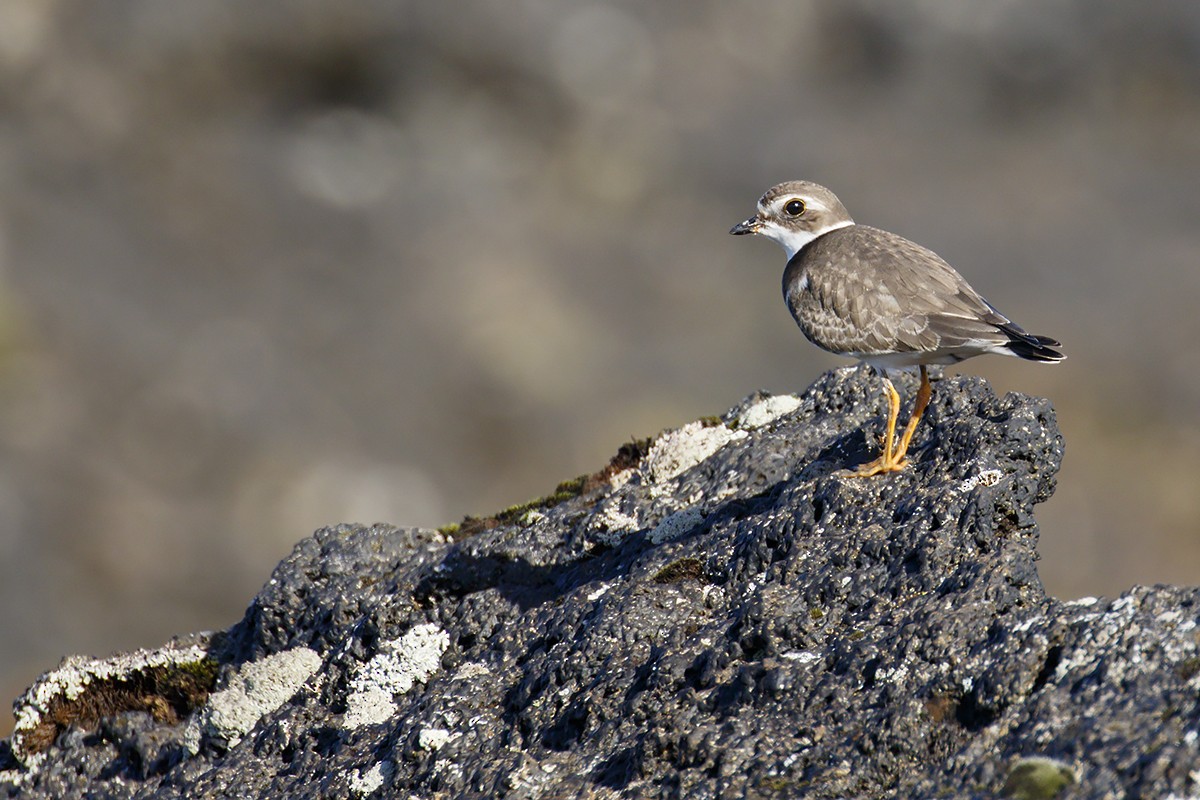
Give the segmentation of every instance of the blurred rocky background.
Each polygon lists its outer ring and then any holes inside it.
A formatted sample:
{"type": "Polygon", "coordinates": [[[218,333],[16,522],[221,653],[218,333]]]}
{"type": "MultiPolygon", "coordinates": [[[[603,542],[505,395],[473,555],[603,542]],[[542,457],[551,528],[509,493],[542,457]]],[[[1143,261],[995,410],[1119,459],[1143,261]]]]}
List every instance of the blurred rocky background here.
{"type": "Polygon", "coordinates": [[[995,357],[963,365],[997,387],[1052,397],[1068,447],[1056,497],[1040,509],[1042,576],[1051,595],[1114,594],[1134,583],[1196,583],[1200,556],[1200,3],[1105,0],[672,2],[184,0],[5,0],[0,5],[0,695],[10,698],[64,654],[158,645],[173,633],[229,626],[292,543],[323,524],[354,521],[436,526],[529,499],[604,463],[622,441],[724,410],[752,390],[798,391],[839,361],[804,342],[778,294],[783,254],[773,244],[727,236],[771,183],[802,176],[832,186],[858,220],[894,230],[938,250],[1001,309],[1032,331],[1061,338],[1071,359],[1052,369],[995,357]]]}

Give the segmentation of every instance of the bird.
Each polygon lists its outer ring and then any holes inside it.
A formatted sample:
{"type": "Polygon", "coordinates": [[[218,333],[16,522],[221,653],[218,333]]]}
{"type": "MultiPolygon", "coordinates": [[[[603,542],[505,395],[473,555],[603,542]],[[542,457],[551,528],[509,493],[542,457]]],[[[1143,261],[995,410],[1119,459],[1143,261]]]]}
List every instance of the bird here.
{"type": "Polygon", "coordinates": [[[881,455],[849,473],[862,478],[904,470],[912,437],[933,393],[926,368],[931,365],[949,365],[983,354],[1000,354],[1048,364],[1065,360],[1061,343],[1049,337],[1031,334],[1002,314],[936,253],[897,234],[856,223],[833,191],[819,184],[800,180],[781,183],[769,189],[758,201],[755,215],[731,227],[731,235],[759,234],[782,245],[788,259],[782,280],[783,296],[794,319],[807,339],[822,349],[866,363],[882,377],[888,401],[888,417],[881,455]],[[895,440],[901,401],[888,372],[920,368],[920,384],[913,409],[899,439],[895,440]]]}

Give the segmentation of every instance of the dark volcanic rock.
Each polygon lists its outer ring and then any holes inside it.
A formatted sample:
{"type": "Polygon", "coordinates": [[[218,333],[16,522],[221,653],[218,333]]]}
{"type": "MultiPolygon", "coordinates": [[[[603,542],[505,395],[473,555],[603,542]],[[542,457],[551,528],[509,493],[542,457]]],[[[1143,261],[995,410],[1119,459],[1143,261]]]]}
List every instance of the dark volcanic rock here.
{"type": "Polygon", "coordinates": [[[1040,797],[1157,796],[1196,794],[1200,716],[1199,594],[1190,588],[1135,589],[1118,599],[1063,602],[1045,596],[1037,575],[1033,507],[1053,492],[1063,444],[1048,402],[1017,395],[996,398],[983,380],[959,377],[939,382],[907,471],[878,479],[843,478],[837,470],[868,458],[883,425],[881,384],[865,370],[844,370],[824,376],[801,398],[753,396],[719,420],[698,422],[658,437],[634,469],[608,470],[571,485],[582,494],[475,522],[471,536],[392,528],[338,526],[299,543],[236,626],[206,645],[221,671],[216,693],[183,723],[130,709],[92,724],[63,722],[56,743],[39,756],[20,737],[14,741],[9,793],[25,797],[731,797],[1040,797]]]}

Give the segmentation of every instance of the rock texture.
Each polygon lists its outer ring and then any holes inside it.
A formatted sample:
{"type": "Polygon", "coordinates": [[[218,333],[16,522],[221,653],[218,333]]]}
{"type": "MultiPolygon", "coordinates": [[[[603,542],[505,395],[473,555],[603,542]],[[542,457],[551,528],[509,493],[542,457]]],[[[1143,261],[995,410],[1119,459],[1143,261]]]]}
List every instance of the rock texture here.
{"type": "Polygon", "coordinates": [[[1115,600],[1047,598],[1037,577],[1034,505],[1052,494],[1063,445],[1048,402],[1013,394],[997,399],[983,380],[961,377],[940,381],[916,442],[910,470],[864,481],[837,472],[869,457],[883,424],[879,381],[861,369],[826,374],[800,398],[752,396],[730,412],[624,448],[607,470],[563,485],[552,498],[445,531],[349,526],[321,530],[284,559],[239,624],[204,641],[217,678],[211,695],[192,694],[187,719],[156,713],[154,690],[72,721],[70,704],[60,702],[48,723],[46,691],[29,691],[21,708],[27,720],[43,715],[40,737],[13,739],[3,775],[10,797],[422,797],[1009,797],[1193,796],[1200,791],[1200,592],[1175,587],[1137,588],[1115,600]]]}

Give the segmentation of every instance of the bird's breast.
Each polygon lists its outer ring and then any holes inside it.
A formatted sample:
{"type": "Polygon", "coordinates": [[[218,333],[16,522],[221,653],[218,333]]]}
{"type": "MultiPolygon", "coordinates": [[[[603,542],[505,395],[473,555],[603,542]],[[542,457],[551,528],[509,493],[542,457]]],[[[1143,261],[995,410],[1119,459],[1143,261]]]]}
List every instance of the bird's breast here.
{"type": "Polygon", "coordinates": [[[794,312],[799,305],[802,296],[810,290],[810,275],[801,258],[793,258],[788,264],[783,275],[782,288],[785,301],[794,312]]]}

